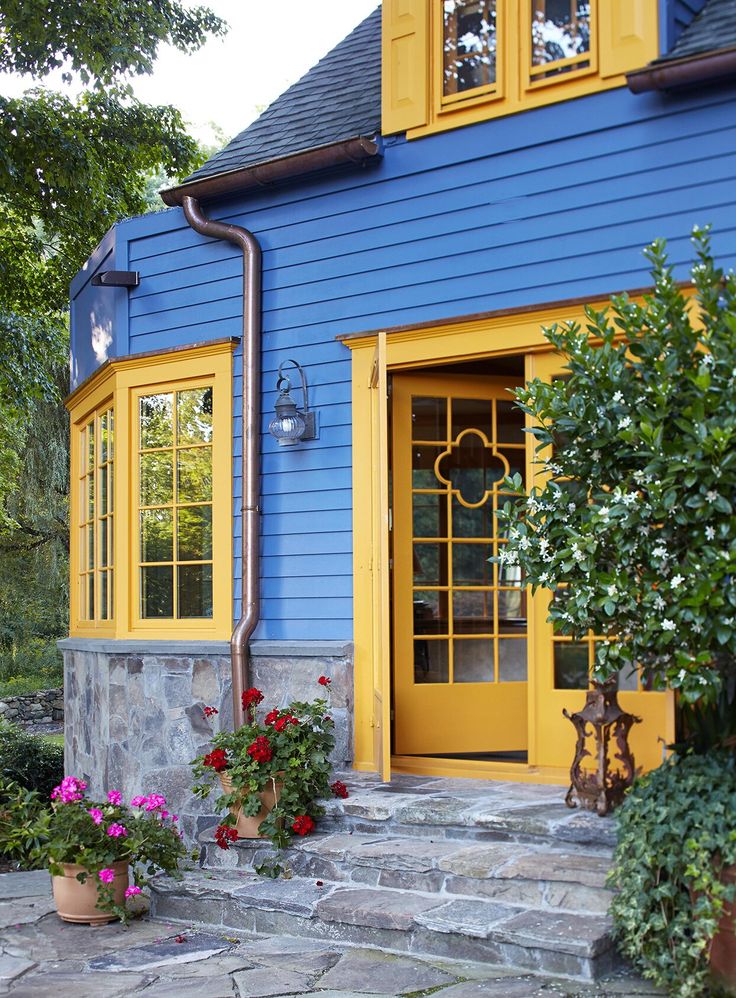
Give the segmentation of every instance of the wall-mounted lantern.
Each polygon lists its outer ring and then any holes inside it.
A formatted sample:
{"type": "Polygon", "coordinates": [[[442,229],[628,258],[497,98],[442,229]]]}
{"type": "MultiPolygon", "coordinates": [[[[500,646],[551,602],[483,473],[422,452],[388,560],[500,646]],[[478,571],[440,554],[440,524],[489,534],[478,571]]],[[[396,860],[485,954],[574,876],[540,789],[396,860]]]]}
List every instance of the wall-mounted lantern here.
{"type": "Polygon", "coordinates": [[[275,404],[276,415],[269,425],[269,431],[281,446],[294,446],[301,440],[316,439],[316,413],[308,408],[308,388],[305,374],[300,364],[289,358],[279,365],[276,387],[280,393],[275,404]],[[290,394],[291,382],[288,376],[282,372],[286,364],[291,364],[300,375],[303,398],[303,409],[299,409],[290,394]]]}
{"type": "Polygon", "coordinates": [[[570,772],[571,784],[565,799],[566,804],[572,808],[580,806],[604,816],[622,801],[626,790],[632,784],[635,773],[635,761],[628,743],[628,734],[633,724],[642,722],[640,718],[622,710],[617,700],[616,677],[601,683],[594,680],[590,683],[593,688],[586,693],[586,703],[582,710],[570,714],[565,708],[563,715],[572,722],[577,732],[576,750],[570,772]],[[582,762],[587,757],[592,757],[593,765],[586,767],[582,762]],[[586,742],[591,743],[591,749],[586,748],[586,742]],[[616,766],[614,759],[621,763],[620,767],[616,766]]]}

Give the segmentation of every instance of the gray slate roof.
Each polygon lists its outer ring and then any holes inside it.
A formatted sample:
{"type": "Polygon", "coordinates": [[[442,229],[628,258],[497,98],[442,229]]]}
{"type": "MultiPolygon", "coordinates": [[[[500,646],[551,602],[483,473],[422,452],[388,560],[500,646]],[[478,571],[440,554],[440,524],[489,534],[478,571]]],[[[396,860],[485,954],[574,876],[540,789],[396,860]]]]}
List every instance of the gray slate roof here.
{"type": "Polygon", "coordinates": [[[191,181],[306,151],[354,137],[372,137],[380,132],[381,118],[381,12],[379,6],[312,69],[268,107],[264,113],[187,179],[191,181]]]}
{"type": "Polygon", "coordinates": [[[658,62],[660,63],[729,48],[736,47],[736,0],[710,0],[688,27],[683,31],[672,50],[658,62]]]}

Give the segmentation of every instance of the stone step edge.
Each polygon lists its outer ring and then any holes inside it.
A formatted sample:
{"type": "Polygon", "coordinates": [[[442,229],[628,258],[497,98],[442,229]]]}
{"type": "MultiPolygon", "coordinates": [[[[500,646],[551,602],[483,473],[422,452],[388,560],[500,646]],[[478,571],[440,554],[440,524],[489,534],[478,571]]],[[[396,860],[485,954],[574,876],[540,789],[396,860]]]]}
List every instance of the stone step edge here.
{"type": "MultiPolygon", "coordinates": [[[[376,888],[365,885],[347,885],[338,881],[322,881],[318,901],[326,901],[338,894],[358,891],[384,896],[424,899],[433,903],[428,906],[428,914],[453,902],[468,903],[508,912],[495,920],[485,936],[458,928],[454,929],[433,927],[413,917],[405,928],[398,926],[379,926],[358,922],[347,922],[355,927],[375,928],[402,933],[415,929],[424,929],[433,934],[462,936],[467,939],[504,943],[558,953],[584,960],[593,960],[609,951],[614,945],[609,925],[596,937],[591,952],[581,952],[576,940],[566,946],[567,940],[536,938],[527,945],[522,933],[504,932],[503,925],[518,915],[535,913],[543,919],[551,921],[557,916],[570,916],[576,913],[555,911],[541,908],[527,909],[490,900],[486,901],[473,897],[434,894],[383,887],[376,888]]],[[[313,889],[316,885],[312,878],[293,877],[286,881],[265,880],[257,876],[248,881],[238,880],[216,886],[216,877],[212,878],[213,884],[199,890],[198,899],[208,900],[213,897],[232,898],[237,902],[245,901],[244,907],[258,911],[265,911],[309,921],[316,920],[323,923],[340,923],[339,919],[324,918],[317,908],[317,903],[308,911],[304,905],[278,903],[269,897],[241,899],[237,894],[250,886],[279,883],[292,884],[297,888],[303,885],[313,889]]],[[[152,897],[162,885],[168,896],[187,893],[186,882],[160,877],[151,883],[152,897]],[[183,885],[179,892],[174,888],[177,884],[183,885]]],[[[195,890],[190,889],[190,896],[195,896],[195,890]]],[[[579,917],[599,917],[583,914],[579,917]]],[[[155,916],[155,903],[151,910],[155,916]]]]}
{"type": "MultiPolygon", "coordinates": [[[[392,816],[385,819],[330,811],[319,820],[321,824],[333,827],[336,832],[351,830],[374,833],[381,832],[392,835],[431,837],[454,840],[482,841],[514,841],[524,843],[567,844],[598,848],[602,850],[613,849],[616,843],[615,831],[608,828],[570,827],[564,821],[558,829],[541,828],[531,830],[519,827],[511,820],[500,824],[461,823],[418,823],[402,822],[392,816]]],[[[578,812],[569,816],[572,821],[578,812]]]]}
{"type": "MultiPolygon", "coordinates": [[[[543,884],[585,888],[592,891],[607,891],[605,883],[588,883],[578,877],[549,879],[544,873],[544,861],[559,855],[569,855],[571,850],[560,850],[556,853],[542,849],[538,851],[540,862],[540,872],[538,876],[524,876],[506,877],[498,875],[510,859],[499,864],[498,870],[487,876],[475,876],[445,869],[438,864],[427,869],[414,869],[388,863],[372,864],[369,857],[364,858],[348,852],[342,856],[325,854],[312,848],[312,842],[321,842],[339,833],[324,832],[311,839],[297,842],[279,852],[265,839],[239,839],[228,847],[246,858],[245,868],[253,869],[253,863],[259,850],[270,855],[259,857],[259,862],[272,858],[276,862],[287,862],[296,857],[336,866],[348,872],[351,868],[366,869],[374,868],[391,873],[419,877],[433,874],[482,882],[497,881],[508,884],[543,884]],[[248,861],[247,853],[254,854],[248,861]]],[[[218,849],[214,836],[206,829],[199,837],[205,856],[203,867],[214,870],[226,868],[221,865],[207,866],[207,857],[218,849]]],[[[366,833],[356,833],[356,848],[363,841],[358,836],[365,834],[365,839],[377,842],[381,839],[366,833]]],[[[417,841],[409,836],[382,836],[387,842],[404,839],[408,842],[417,841]]],[[[590,852],[582,852],[583,857],[610,859],[608,855],[590,852]]],[[[440,839],[440,844],[448,841],[440,839]]]]}

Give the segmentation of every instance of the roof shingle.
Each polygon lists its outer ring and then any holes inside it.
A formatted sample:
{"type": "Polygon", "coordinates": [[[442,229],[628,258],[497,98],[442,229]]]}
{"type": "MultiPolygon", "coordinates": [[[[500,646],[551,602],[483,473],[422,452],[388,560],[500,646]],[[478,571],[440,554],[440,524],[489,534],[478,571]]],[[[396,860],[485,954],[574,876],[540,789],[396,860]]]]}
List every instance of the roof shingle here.
{"type": "Polygon", "coordinates": [[[295,154],[358,136],[372,137],[381,131],[381,11],[379,6],[322,60],[267,108],[260,117],[230,141],[228,145],[187,178],[188,182],[295,154]]]}
{"type": "Polygon", "coordinates": [[[709,0],[701,11],[683,31],[672,50],[656,62],[665,62],[729,48],[736,47],[736,0],[709,0]]]}

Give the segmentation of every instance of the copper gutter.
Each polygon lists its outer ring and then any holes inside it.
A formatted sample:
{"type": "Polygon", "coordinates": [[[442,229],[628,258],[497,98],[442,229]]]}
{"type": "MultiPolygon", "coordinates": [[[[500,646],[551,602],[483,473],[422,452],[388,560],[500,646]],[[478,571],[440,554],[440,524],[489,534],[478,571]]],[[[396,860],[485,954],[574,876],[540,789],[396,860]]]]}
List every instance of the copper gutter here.
{"type": "Polygon", "coordinates": [[[169,206],[183,205],[187,197],[203,199],[270,185],[277,181],[307,174],[346,164],[362,164],[381,155],[379,143],[374,138],[357,137],[261,163],[224,172],[213,176],[191,181],[160,192],[161,199],[169,206]]]}
{"type": "Polygon", "coordinates": [[[241,702],[242,693],[249,683],[248,656],[248,642],[258,622],[260,610],[259,570],[260,518],[259,497],[260,455],[259,451],[260,401],[259,394],[261,323],[261,249],[254,235],[243,227],[210,219],[203,213],[196,197],[184,195],[181,202],[186,220],[193,229],[202,235],[226,240],[238,246],[243,254],[243,395],[242,418],[243,461],[242,518],[242,595],[241,616],[233,630],[230,643],[232,678],[233,722],[234,730],[241,726],[243,717],[241,702]]]}
{"type": "Polygon", "coordinates": [[[714,82],[720,79],[736,75],[736,47],[714,52],[710,52],[673,60],[653,63],[641,69],[628,73],[626,77],[629,90],[636,94],[649,91],[674,89],[699,84],[714,82]]]}

